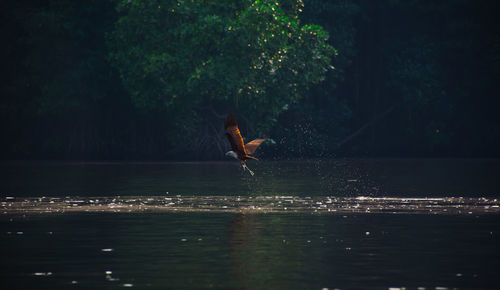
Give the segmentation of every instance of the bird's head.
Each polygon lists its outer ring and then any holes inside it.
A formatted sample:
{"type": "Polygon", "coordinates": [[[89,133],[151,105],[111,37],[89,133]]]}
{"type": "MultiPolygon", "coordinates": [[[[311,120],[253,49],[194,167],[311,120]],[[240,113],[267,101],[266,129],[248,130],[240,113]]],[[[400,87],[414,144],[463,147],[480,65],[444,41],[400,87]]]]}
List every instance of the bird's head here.
{"type": "Polygon", "coordinates": [[[238,159],[238,155],[233,151],[229,151],[225,153],[225,156],[231,157],[237,159],[238,159]]]}

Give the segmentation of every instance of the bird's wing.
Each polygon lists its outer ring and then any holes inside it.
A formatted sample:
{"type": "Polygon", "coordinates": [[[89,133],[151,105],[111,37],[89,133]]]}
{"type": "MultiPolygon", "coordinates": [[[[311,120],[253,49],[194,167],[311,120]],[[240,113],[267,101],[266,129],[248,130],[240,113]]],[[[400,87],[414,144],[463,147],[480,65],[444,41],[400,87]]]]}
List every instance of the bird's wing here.
{"type": "Polygon", "coordinates": [[[266,139],[256,139],[246,144],[245,145],[246,150],[247,154],[253,154],[256,150],[266,139]]]}
{"type": "Polygon", "coordinates": [[[225,128],[226,136],[231,145],[232,150],[238,154],[240,156],[245,156],[247,155],[244,144],[243,139],[237,125],[236,119],[233,115],[229,115],[225,122],[225,128]]]}

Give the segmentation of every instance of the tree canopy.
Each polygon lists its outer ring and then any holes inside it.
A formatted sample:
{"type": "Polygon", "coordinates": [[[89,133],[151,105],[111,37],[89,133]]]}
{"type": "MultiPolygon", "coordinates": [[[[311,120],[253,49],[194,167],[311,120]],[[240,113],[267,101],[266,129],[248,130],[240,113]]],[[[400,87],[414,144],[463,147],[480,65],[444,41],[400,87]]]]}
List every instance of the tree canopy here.
{"type": "MultiPolygon", "coordinates": [[[[118,6],[121,14],[109,39],[111,49],[110,56],[113,64],[117,67],[124,84],[132,97],[133,102],[138,109],[166,111],[178,125],[172,131],[194,132],[186,141],[192,140],[197,145],[203,137],[200,127],[212,121],[203,116],[202,111],[207,108],[216,112],[235,112],[255,129],[254,134],[266,134],[273,125],[278,115],[290,105],[303,98],[309,88],[323,80],[328,69],[333,69],[330,63],[335,50],[328,42],[328,33],[316,25],[302,25],[298,17],[303,7],[302,1],[272,1],[266,0],[248,1],[179,1],[160,0],[156,1],[122,1],[118,6]]],[[[217,136],[220,132],[220,124],[214,124],[206,131],[217,136]]]]}

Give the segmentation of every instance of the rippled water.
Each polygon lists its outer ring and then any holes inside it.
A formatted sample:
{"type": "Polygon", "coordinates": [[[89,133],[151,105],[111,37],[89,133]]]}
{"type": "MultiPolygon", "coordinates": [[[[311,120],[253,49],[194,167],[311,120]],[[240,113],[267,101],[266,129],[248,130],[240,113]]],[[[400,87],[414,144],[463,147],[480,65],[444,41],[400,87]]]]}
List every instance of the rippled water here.
{"type": "Polygon", "coordinates": [[[188,288],[371,289],[375,288],[476,289],[497,287],[500,256],[499,161],[495,160],[321,160],[253,163],[249,165],[257,174],[254,178],[240,171],[236,163],[92,163],[13,162],[0,164],[0,244],[2,289],[6,289],[131,288],[143,289],[188,288]]]}
{"type": "Polygon", "coordinates": [[[20,217],[1,221],[0,251],[3,269],[0,275],[2,284],[26,289],[115,288],[130,285],[139,289],[190,288],[247,288],[288,289],[306,288],[310,289],[335,288],[345,289],[403,287],[408,289],[441,287],[474,289],[498,286],[500,224],[497,216],[403,215],[359,214],[339,215],[305,215],[206,213],[119,214],[79,214],[20,217]]]}
{"type": "Polygon", "coordinates": [[[270,196],[243,197],[239,196],[184,196],[178,195],[174,197],[155,196],[115,197],[46,197],[22,198],[6,197],[0,204],[0,209],[3,214],[40,214],[86,212],[140,213],[147,212],[151,213],[174,212],[223,212],[249,214],[270,213],[334,214],[361,213],[368,214],[381,213],[404,214],[449,214],[453,215],[470,214],[500,214],[500,200],[493,198],[474,198],[452,197],[430,198],[363,197],[324,197],[270,196]]]}

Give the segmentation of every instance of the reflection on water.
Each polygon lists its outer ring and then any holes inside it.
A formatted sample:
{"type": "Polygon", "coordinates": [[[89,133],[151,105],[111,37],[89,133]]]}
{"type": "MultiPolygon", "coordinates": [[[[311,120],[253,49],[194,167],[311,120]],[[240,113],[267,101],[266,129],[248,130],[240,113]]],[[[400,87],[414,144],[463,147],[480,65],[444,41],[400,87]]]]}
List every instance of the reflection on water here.
{"type": "Polygon", "coordinates": [[[479,197],[499,195],[500,160],[476,159],[358,159],[353,160],[334,159],[328,160],[276,161],[253,162],[249,165],[257,174],[253,177],[241,170],[238,162],[168,163],[106,163],[30,162],[8,162],[0,163],[0,193],[4,195],[23,196],[65,196],[69,195],[92,196],[183,195],[199,195],[264,196],[283,195],[306,196],[471,196],[479,197]]]}
{"type": "Polygon", "coordinates": [[[368,214],[381,213],[404,214],[451,214],[455,215],[464,214],[500,214],[500,200],[493,198],[436,197],[432,198],[368,197],[331,197],[265,196],[247,197],[235,196],[183,196],[179,195],[175,197],[154,196],[114,197],[38,197],[24,198],[6,197],[0,201],[0,213],[5,215],[14,214],[46,214],[84,212],[111,212],[115,213],[124,212],[133,213],[148,212],[152,213],[171,212],[219,212],[242,213],[276,213],[331,214],[360,213],[368,214]]]}
{"type": "Polygon", "coordinates": [[[437,287],[483,288],[496,286],[500,249],[500,223],[497,215],[468,216],[432,215],[303,215],[206,213],[120,214],[81,214],[16,217],[11,220],[1,220],[0,253],[2,257],[2,270],[0,277],[4,286],[21,288],[66,289],[73,285],[84,288],[125,287],[160,289],[186,287],[294,289],[298,288],[319,289],[325,288],[335,289],[406,287],[412,289],[423,287],[430,289],[437,287]]]}
{"type": "Polygon", "coordinates": [[[192,288],[293,289],[366,289],[395,287],[413,289],[496,288],[500,257],[500,235],[499,192],[500,160],[426,160],[374,159],[370,160],[324,160],[260,162],[250,164],[257,176],[252,177],[240,170],[238,163],[93,163],[5,162],[0,164],[0,245],[2,289],[135,288],[139,289],[192,288]]]}

